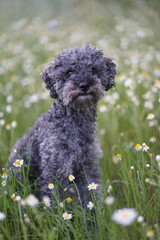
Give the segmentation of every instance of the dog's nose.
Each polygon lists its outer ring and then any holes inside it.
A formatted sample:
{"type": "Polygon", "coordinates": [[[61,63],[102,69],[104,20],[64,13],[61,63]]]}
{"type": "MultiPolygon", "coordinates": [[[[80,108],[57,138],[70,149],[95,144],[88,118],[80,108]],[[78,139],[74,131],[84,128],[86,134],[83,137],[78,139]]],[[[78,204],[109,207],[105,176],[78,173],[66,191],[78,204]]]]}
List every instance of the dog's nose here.
{"type": "Polygon", "coordinates": [[[86,83],[80,83],[80,85],[79,86],[82,91],[86,91],[89,90],[89,85],[86,83]]]}

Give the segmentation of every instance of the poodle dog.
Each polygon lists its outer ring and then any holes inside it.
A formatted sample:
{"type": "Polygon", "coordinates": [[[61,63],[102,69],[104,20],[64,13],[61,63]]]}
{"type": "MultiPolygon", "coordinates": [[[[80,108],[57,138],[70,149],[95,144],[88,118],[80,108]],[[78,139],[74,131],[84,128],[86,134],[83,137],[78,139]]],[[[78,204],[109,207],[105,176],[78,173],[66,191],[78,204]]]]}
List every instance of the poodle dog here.
{"type": "MultiPolygon", "coordinates": [[[[29,179],[31,183],[36,179],[40,189],[41,196],[48,195],[51,197],[52,191],[48,188],[48,184],[59,181],[61,186],[59,189],[60,196],[63,196],[64,192],[63,190],[69,186],[69,175],[75,176],[75,180],[83,206],[86,207],[87,201],[86,186],[90,183],[100,184],[100,175],[98,167],[98,162],[102,156],[102,152],[96,130],[96,109],[98,101],[104,96],[105,91],[107,91],[115,85],[114,79],[116,72],[116,66],[110,57],[105,57],[102,51],[96,49],[88,44],[82,46],[66,49],[52,62],[46,65],[43,72],[41,73],[41,77],[44,81],[51,97],[55,99],[53,104],[48,112],[42,114],[30,131],[19,140],[15,144],[9,158],[10,164],[15,168],[16,159],[23,159],[25,164],[29,163],[29,179]]],[[[22,177],[17,170],[17,179],[22,181],[22,177]]]]}

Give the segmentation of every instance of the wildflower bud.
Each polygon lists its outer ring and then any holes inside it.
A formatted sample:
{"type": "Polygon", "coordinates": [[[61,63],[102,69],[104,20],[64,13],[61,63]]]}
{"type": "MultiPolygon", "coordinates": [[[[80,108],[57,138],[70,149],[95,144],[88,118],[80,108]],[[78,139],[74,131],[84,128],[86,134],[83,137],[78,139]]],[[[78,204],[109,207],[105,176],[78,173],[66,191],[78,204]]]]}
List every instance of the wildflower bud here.
{"type": "Polygon", "coordinates": [[[110,196],[105,199],[105,204],[108,205],[112,205],[114,203],[115,199],[113,196],[110,196]]]}
{"type": "Polygon", "coordinates": [[[144,217],[142,216],[138,216],[137,221],[138,223],[142,223],[144,221],[144,217]]]}
{"type": "Polygon", "coordinates": [[[61,209],[62,208],[64,207],[64,203],[62,201],[60,204],[61,209]]]}

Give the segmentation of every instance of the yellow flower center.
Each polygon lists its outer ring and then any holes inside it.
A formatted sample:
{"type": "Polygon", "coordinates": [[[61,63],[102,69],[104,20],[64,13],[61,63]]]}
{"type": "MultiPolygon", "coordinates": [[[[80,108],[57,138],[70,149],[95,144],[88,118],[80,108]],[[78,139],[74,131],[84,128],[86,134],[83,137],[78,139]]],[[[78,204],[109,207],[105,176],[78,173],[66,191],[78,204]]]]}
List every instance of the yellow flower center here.
{"type": "Polygon", "coordinates": [[[67,218],[69,218],[69,215],[64,216],[67,218]]]}
{"type": "Polygon", "coordinates": [[[52,187],[53,185],[53,183],[51,183],[47,186],[52,187]]]}
{"type": "Polygon", "coordinates": [[[151,117],[152,115],[152,113],[148,114],[148,117],[151,117]]]}
{"type": "Polygon", "coordinates": [[[132,90],[130,89],[128,89],[127,92],[132,92],[132,90]]]}
{"type": "Polygon", "coordinates": [[[118,158],[122,156],[119,154],[116,155],[118,158]]]}
{"type": "Polygon", "coordinates": [[[125,76],[123,75],[118,76],[121,78],[122,78],[125,76]]]}
{"type": "Polygon", "coordinates": [[[16,164],[19,165],[20,165],[20,160],[16,160],[16,164]]]}
{"type": "Polygon", "coordinates": [[[128,213],[124,212],[123,214],[122,212],[122,217],[124,218],[128,217],[128,213]]]}
{"type": "Polygon", "coordinates": [[[69,175],[69,179],[73,177],[73,175],[69,175]]]}
{"type": "Polygon", "coordinates": [[[100,105],[100,110],[105,110],[106,108],[106,106],[104,105],[100,105]]]}
{"type": "Polygon", "coordinates": [[[95,185],[92,185],[91,188],[94,189],[95,187],[95,185]]]}
{"type": "Polygon", "coordinates": [[[3,176],[6,177],[7,175],[7,173],[4,173],[3,176]]]}
{"type": "Polygon", "coordinates": [[[153,230],[149,230],[148,232],[147,230],[147,236],[150,236],[154,234],[154,231],[153,230]]]}
{"type": "Polygon", "coordinates": [[[2,185],[5,185],[7,183],[4,181],[3,180],[2,185]]]}
{"type": "Polygon", "coordinates": [[[73,200],[71,198],[67,198],[67,201],[70,202],[73,200]]]}
{"type": "Polygon", "coordinates": [[[136,148],[139,148],[140,146],[140,144],[136,144],[136,148]]]}
{"type": "Polygon", "coordinates": [[[113,192],[113,188],[111,186],[110,191],[111,192],[113,192]]]}
{"type": "Polygon", "coordinates": [[[11,197],[12,200],[15,200],[15,196],[13,194],[11,197]]]}
{"type": "Polygon", "coordinates": [[[11,81],[15,80],[16,76],[17,75],[12,75],[11,77],[11,81]]]}

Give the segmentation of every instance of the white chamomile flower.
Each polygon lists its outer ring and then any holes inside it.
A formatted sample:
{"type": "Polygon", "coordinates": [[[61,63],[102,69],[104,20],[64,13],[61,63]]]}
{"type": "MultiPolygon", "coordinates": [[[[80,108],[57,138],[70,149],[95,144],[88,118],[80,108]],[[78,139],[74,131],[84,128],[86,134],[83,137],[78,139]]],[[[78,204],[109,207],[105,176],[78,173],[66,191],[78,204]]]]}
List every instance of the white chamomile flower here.
{"type": "Polygon", "coordinates": [[[0,212],[0,221],[4,220],[6,216],[3,212],[0,212]]]}
{"type": "Polygon", "coordinates": [[[120,83],[121,82],[123,82],[126,78],[126,76],[122,74],[122,75],[119,76],[120,83]]]}
{"type": "Polygon", "coordinates": [[[17,126],[17,122],[16,121],[12,121],[11,124],[11,125],[12,128],[16,128],[17,126]]]}
{"type": "Polygon", "coordinates": [[[131,225],[135,219],[136,219],[138,214],[136,210],[132,208],[125,208],[117,210],[113,213],[112,218],[112,220],[116,222],[116,223],[124,226],[131,225]]]}
{"type": "Polygon", "coordinates": [[[101,112],[106,112],[107,108],[105,105],[100,105],[99,110],[101,112]]]}
{"type": "Polygon", "coordinates": [[[140,151],[142,148],[143,147],[139,144],[136,144],[135,149],[136,151],[140,151]]]}
{"type": "Polygon", "coordinates": [[[8,103],[11,103],[13,100],[13,96],[11,95],[9,95],[6,100],[7,100],[8,103]]]}
{"type": "Polygon", "coordinates": [[[156,161],[158,161],[159,163],[160,159],[160,155],[156,155],[156,161]]]}
{"type": "MultiPolygon", "coordinates": [[[[152,110],[154,106],[152,101],[150,99],[149,101],[145,101],[144,103],[144,107],[150,110],[152,110]]],[[[150,120],[150,119],[149,118],[149,120],[150,120]]]]}
{"type": "Polygon", "coordinates": [[[122,160],[122,158],[121,154],[118,153],[116,156],[116,157],[118,161],[122,160]]]}
{"type": "Polygon", "coordinates": [[[68,203],[72,202],[72,199],[69,197],[66,199],[68,203]]]}
{"type": "Polygon", "coordinates": [[[22,199],[20,201],[21,206],[24,206],[22,207],[26,206],[26,200],[22,199]]]}
{"type": "Polygon", "coordinates": [[[158,121],[156,120],[151,120],[149,123],[149,127],[152,127],[157,125],[158,123],[158,121]]]}
{"type": "Polygon", "coordinates": [[[51,190],[55,189],[54,188],[54,184],[53,183],[49,183],[51,184],[48,184],[48,188],[51,190]]]}
{"type": "Polygon", "coordinates": [[[113,187],[110,185],[109,184],[107,191],[107,193],[109,193],[113,192],[113,187]]]}
{"type": "Polygon", "coordinates": [[[2,177],[3,179],[7,179],[8,175],[7,177],[7,173],[3,173],[2,177]]]}
{"type": "Polygon", "coordinates": [[[146,236],[149,238],[154,237],[154,231],[152,230],[150,230],[146,232],[146,236]]]}
{"type": "Polygon", "coordinates": [[[10,130],[11,128],[11,126],[8,122],[6,125],[6,130],[10,130]]]}
{"type": "Polygon", "coordinates": [[[87,186],[87,187],[89,191],[92,190],[96,190],[98,186],[98,184],[94,183],[92,183],[87,186]]]}
{"type": "Polygon", "coordinates": [[[69,181],[74,181],[75,177],[73,175],[69,175],[68,179],[69,177],[69,181]]]}
{"type": "Polygon", "coordinates": [[[126,94],[130,97],[131,97],[135,94],[134,93],[131,89],[127,89],[126,92],[126,94]]]}
{"type": "Polygon", "coordinates": [[[16,195],[15,201],[20,202],[21,201],[21,197],[18,195],[17,197],[16,195]]]}
{"type": "Polygon", "coordinates": [[[94,205],[90,200],[87,205],[87,209],[88,207],[91,211],[92,209],[94,206],[94,205]]]}
{"type": "Polygon", "coordinates": [[[61,209],[62,208],[64,207],[64,203],[62,201],[60,204],[61,209]]]}
{"type": "Polygon", "coordinates": [[[6,185],[6,181],[2,181],[1,185],[4,187],[6,185]]]}
{"type": "Polygon", "coordinates": [[[6,106],[6,111],[9,113],[13,112],[12,111],[12,107],[9,105],[6,106]]]}
{"type": "Polygon", "coordinates": [[[5,120],[3,119],[0,120],[0,125],[3,126],[5,125],[5,120]]]}
{"type": "Polygon", "coordinates": [[[100,132],[101,135],[105,135],[106,132],[105,129],[101,129],[100,132]]]}
{"type": "Polygon", "coordinates": [[[148,120],[153,120],[155,116],[154,114],[150,113],[149,113],[147,117],[148,120]]]}
{"type": "Polygon", "coordinates": [[[66,212],[62,214],[63,219],[66,220],[72,219],[72,214],[69,214],[66,212]]]}
{"type": "Polygon", "coordinates": [[[39,200],[32,194],[30,194],[26,199],[26,204],[30,206],[31,207],[32,207],[36,206],[39,202],[39,200]]]}
{"type": "Polygon", "coordinates": [[[157,80],[155,84],[156,87],[160,89],[160,80],[157,80]]]}
{"type": "Polygon", "coordinates": [[[15,194],[12,194],[11,196],[11,200],[15,201],[16,197],[15,194]]]}
{"type": "Polygon", "coordinates": [[[113,196],[110,196],[105,199],[105,204],[108,205],[112,205],[114,203],[115,199],[113,196]]]}
{"type": "Polygon", "coordinates": [[[140,223],[142,223],[144,221],[144,217],[142,216],[138,216],[137,218],[137,222],[140,223]]]}
{"type": "Polygon", "coordinates": [[[50,201],[51,203],[51,200],[48,196],[44,196],[43,199],[43,204],[44,202],[45,206],[50,207],[51,206],[50,201]]]}
{"type": "Polygon", "coordinates": [[[15,163],[13,163],[14,166],[18,168],[19,168],[24,164],[24,160],[22,159],[23,160],[17,159],[15,163]]]}
{"type": "Polygon", "coordinates": [[[147,152],[149,149],[149,148],[144,142],[142,145],[142,151],[143,151],[147,152]]]}
{"type": "Polygon", "coordinates": [[[152,136],[150,139],[150,142],[153,142],[151,143],[156,142],[156,137],[152,136]]]}

